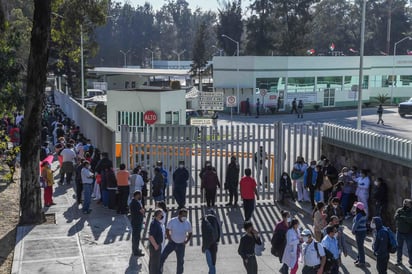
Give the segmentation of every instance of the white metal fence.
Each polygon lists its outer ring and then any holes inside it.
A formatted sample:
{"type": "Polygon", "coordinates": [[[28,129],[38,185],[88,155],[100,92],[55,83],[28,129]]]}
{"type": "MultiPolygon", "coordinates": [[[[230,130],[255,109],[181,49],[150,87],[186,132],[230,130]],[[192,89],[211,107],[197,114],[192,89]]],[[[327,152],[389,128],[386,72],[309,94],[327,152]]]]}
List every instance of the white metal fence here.
{"type": "Polygon", "coordinates": [[[332,140],[351,145],[357,147],[386,154],[389,156],[411,161],[412,159],[412,141],[407,139],[398,138],[393,136],[383,135],[363,130],[360,130],[327,123],[323,125],[323,137],[332,139],[332,140]]]}

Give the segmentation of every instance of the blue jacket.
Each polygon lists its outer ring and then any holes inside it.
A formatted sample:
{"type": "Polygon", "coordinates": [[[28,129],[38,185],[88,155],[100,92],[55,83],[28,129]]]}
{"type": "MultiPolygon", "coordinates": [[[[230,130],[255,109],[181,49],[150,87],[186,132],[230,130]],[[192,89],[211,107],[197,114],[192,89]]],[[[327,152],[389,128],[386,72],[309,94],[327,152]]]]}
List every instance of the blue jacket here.
{"type": "Polygon", "coordinates": [[[389,244],[389,235],[387,229],[383,226],[382,221],[380,217],[373,217],[373,221],[376,225],[376,233],[373,245],[373,249],[375,256],[388,256],[389,254],[388,250],[389,244]]]}

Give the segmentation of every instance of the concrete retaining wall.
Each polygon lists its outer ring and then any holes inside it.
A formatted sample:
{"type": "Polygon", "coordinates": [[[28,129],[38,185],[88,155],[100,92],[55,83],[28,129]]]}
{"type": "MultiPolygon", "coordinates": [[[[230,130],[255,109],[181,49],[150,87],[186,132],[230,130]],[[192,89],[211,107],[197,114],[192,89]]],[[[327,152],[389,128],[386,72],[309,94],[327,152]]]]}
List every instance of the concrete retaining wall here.
{"type": "MultiPolygon", "coordinates": [[[[338,142],[328,138],[322,137],[322,153],[328,157],[339,171],[344,165],[350,167],[354,165],[362,169],[366,169],[370,170],[371,184],[371,194],[372,192],[374,178],[383,177],[388,187],[388,206],[383,216],[385,224],[394,228],[394,222],[393,217],[396,209],[402,206],[403,199],[412,197],[412,162],[389,156],[378,151],[374,151],[368,150],[345,143],[338,142]]],[[[370,216],[374,216],[374,208],[375,202],[371,197],[369,201],[370,216]]]]}

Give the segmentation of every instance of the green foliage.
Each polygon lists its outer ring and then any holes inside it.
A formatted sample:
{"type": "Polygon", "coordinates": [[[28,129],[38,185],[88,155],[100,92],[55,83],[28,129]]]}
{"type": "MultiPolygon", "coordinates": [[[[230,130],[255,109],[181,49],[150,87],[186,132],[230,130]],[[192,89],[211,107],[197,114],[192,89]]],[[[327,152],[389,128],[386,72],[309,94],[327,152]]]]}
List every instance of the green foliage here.
{"type": "Polygon", "coordinates": [[[17,157],[20,152],[20,146],[16,146],[12,147],[10,143],[10,139],[8,135],[6,134],[4,130],[3,130],[1,131],[0,132],[0,145],[1,163],[6,165],[7,166],[9,170],[4,176],[4,180],[5,180],[10,183],[11,183],[15,182],[13,180],[16,169],[16,163],[17,157]]]}
{"type": "Polygon", "coordinates": [[[385,94],[378,94],[377,98],[376,96],[376,101],[380,104],[385,104],[390,98],[387,93],[385,94]]]}
{"type": "Polygon", "coordinates": [[[314,104],[313,106],[316,112],[317,111],[320,109],[320,105],[318,104],[314,104]]]}
{"type": "Polygon", "coordinates": [[[201,74],[201,70],[203,70],[207,64],[208,59],[206,55],[205,41],[207,38],[206,29],[207,27],[205,23],[202,23],[199,28],[197,34],[193,47],[193,56],[192,61],[193,61],[191,70],[195,75],[199,75],[201,74]]]}
{"type": "Polygon", "coordinates": [[[180,81],[171,81],[170,85],[171,87],[171,89],[176,90],[182,89],[181,88],[181,86],[180,81]]]}
{"type": "Polygon", "coordinates": [[[216,31],[218,40],[224,51],[228,55],[235,55],[237,48],[236,44],[221,36],[224,34],[227,35],[235,40],[240,42],[243,31],[242,13],[241,0],[233,0],[233,2],[225,2],[223,6],[218,10],[218,14],[219,22],[216,31]]]}

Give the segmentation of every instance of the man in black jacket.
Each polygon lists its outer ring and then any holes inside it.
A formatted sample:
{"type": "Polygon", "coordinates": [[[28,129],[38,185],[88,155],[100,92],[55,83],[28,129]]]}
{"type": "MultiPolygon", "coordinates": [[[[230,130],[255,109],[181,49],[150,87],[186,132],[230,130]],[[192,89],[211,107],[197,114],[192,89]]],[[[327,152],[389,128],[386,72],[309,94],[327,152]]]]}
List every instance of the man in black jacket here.
{"type": "Polygon", "coordinates": [[[136,190],[133,195],[134,197],[130,204],[131,221],[132,229],[132,251],[134,256],[140,256],[138,257],[144,256],[144,254],[140,248],[139,250],[139,247],[144,216],[145,210],[142,205],[141,200],[142,195],[140,190],[136,190]]]}
{"type": "Polygon", "coordinates": [[[101,175],[101,186],[100,184],[101,192],[101,197],[102,202],[105,207],[108,207],[109,203],[109,193],[107,189],[110,182],[109,181],[109,170],[113,168],[113,164],[111,160],[108,157],[108,153],[106,152],[102,152],[101,157],[102,155],[102,159],[100,159],[96,165],[94,172],[97,173],[101,175]]]}
{"type": "Polygon", "coordinates": [[[217,255],[218,243],[220,239],[221,233],[220,222],[219,222],[213,209],[209,209],[206,215],[202,219],[202,223],[201,227],[202,231],[202,252],[206,254],[206,259],[209,269],[209,273],[216,273],[216,259],[217,255]]]}
{"type": "Polygon", "coordinates": [[[189,179],[189,173],[187,169],[185,168],[184,161],[180,160],[182,161],[179,161],[179,166],[175,171],[173,174],[173,183],[174,185],[173,190],[173,194],[177,203],[178,203],[178,209],[184,208],[185,207],[186,193],[187,183],[189,179]]]}
{"type": "Polygon", "coordinates": [[[375,180],[374,184],[373,193],[373,197],[375,201],[375,216],[378,216],[382,218],[382,215],[385,208],[386,208],[388,196],[388,189],[386,184],[381,177],[380,177],[375,180]]]}
{"type": "Polygon", "coordinates": [[[231,156],[231,161],[229,164],[227,168],[226,176],[225,187],[229,192],[229,203],[226,204],[226,206],[231,206],[234,199],[234,201],[233,205],[237,207],[238,197],[238,190],[239,178],[240,168],[235,156],[231,156]]]}

